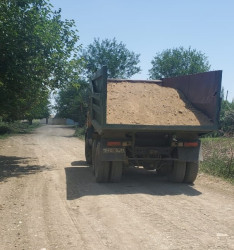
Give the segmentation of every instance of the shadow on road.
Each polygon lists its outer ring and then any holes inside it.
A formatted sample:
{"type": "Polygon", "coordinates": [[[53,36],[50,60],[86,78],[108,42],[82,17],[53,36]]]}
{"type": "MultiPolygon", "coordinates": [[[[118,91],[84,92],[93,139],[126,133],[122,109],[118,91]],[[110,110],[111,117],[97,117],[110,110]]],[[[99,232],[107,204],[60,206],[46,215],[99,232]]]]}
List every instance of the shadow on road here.
{"type": "Polygon", "coordinates": [[[35,165],[31,165],[27,164],[33,159],[13,156],[4,156],[0,155],[0,182],[5,181],[8,179],[12,177],[19,177],[27,175],[33,174],[44,171],[45,170],[49,170],[49,168],[44,166],[35,165]]]}
{"type": "Polygon", "coordinates": [[[127,170],[124,174],[121,183],[96,183],[92,172],[92,168],[86,165],[85,161],[72,162],[73,167],[69,167],[65,168],[66,175],[67,193],[67,200],[73,200],[79,198],[83,196],[97,195],[120,194],[134,194],[138,193],[147,194],[155,196],[177,195],[196,196],[200,195],[201,193],[190,185],[184,184],[171,183],[166,180],[166,178],[157,176],[155,172],[151,171],[147,171],[143,169],[138,169],[132,168],[127,170]]]}
{"type": "Polygon", "coordinates": [[[43,126],[48,126],[55,129],[57,128],[68,129],[74,129],[77,127],[74,125],[45,125],[43,126]]]}

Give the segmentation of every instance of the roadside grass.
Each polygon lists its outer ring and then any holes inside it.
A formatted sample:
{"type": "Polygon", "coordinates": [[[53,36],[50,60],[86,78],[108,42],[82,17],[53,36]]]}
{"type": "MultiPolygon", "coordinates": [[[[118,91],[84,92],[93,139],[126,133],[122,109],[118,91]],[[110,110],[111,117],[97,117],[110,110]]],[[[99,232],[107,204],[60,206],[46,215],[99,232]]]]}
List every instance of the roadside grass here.
{"type": "Polygon", "coordinates": [[[76,127],[75,134],[74,132],[74,137],[78,137],[79,139],[84,140],[85,138],[85,127],[76,127]]]}
{"type": "Polygon", "coordinates": [[[229,181],[234,184],[234,138],[229,138],[220,137],[216,138],[202,138],[202,144],[203,156],[204,160],[200,165],[200,170],[211,175],[217,176],[225,179],[229,181]]]}
{"type": "Polygon", "coordinates": [[[5,134],[1,135],[0,133],[0,140],[3,139],[7,138],[9,135],[10,134],[5,134]]]}
{"type": "Polygon", "coordinates": [[[22,134],[29,133],[36,128],[40,126],[40,123],[37,121],[36,121],[32,123],[34,124],[30,125],[26,122],[22,122],[18,121],[10,123],[2,122],[0,120],[0,139],[3,139],[11,135],[16,134],[22,134]]]}

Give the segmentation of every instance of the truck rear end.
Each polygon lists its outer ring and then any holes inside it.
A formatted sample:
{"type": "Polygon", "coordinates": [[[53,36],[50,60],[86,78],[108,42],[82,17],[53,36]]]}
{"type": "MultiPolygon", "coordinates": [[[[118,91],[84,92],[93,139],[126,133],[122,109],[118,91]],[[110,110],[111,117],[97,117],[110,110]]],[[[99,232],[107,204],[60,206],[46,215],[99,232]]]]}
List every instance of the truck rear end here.
{"type": "Polygon", "coordinates": [[[139,80],[107,79],[107,68],[104,67],[96,73],[92,80],[93,93],[90,112],[88,120],[88,127],[86,133],[86,156],[87,162],[93,166],[93,170],[97,182],[116,182],[121,180],[123,168],[134,166],[141,166],[148,170],[156,170],[158,174],[165,175],[173,182],[180,182],[191,183],[195,181],[199,166],[199,162],[202,158],[199,136],[218,129],[220,102],[221,80],[222,71],[216,71],[152,81],[139,80]]]}

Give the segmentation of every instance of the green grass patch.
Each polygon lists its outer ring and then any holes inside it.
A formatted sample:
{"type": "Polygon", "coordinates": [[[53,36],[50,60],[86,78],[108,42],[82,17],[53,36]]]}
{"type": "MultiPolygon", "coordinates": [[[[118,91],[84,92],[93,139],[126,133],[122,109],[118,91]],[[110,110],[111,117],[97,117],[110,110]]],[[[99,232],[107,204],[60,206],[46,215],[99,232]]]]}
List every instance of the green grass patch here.
{"type": "Polygon", "coordinates": [[[1,135],[0,133],[0,140],[3,139],[7,138],[9,135],[10,134],[5,134],[1,135]]]}
{"type": "Polygon", "coordinates": [[[16,122],[8,123],[4,122],[0,122],[0,139],[3,139],[13,134],[22,134],[29,133],[36,128],[40,126],[40,123],[38,122],[34,122],[32,123],[34,124],[30,125],[26,122],[22,122],[18,121],[16,122]]]}
{"type": "Polygon", "coordinates": [[[217,138],[203,138],[202,140],[202,144],[203,156],[204,160],[200,165],[200,170],[203,172],[216,176],[221,177],[227,180],[228,180],[234,184],[234,138],[228,138],[221,137],[217,138]]]}
{"type": "Polygon", "coordinates": [[[74,136],[79,138],[80,139],[84,140],[85,138],[85,129],[86,131],[85,127],[76,127],[76,129],[74,135],[74,136]]]}

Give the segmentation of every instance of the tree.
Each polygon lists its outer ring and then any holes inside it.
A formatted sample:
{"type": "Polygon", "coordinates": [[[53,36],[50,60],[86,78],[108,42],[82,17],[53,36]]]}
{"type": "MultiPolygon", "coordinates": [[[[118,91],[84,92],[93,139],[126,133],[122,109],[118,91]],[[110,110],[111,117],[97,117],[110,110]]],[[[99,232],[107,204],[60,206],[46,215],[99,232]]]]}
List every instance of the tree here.
{"type": "Polygon", "coordinates": [[[50,89],[57,88],[69,82],[76,82],[79,77],[81,61],[76,57],[81,46],[77,46],[78,37],[73,20],[61,21],[61,10],[56,11],[52,11],[51,6],[47,0],[1,0],[0,5],[0,80],[0,115],[6,120],[14,120],[24,118],[30,111],[32,106],[35,106],[40,100],[40,94],[50,89]]]}
{"type": "Polygon", "coordinates": [[[234,135],[234,101],[230,102],[227,100],[222,100],[221,106],[220,117],[220,123],[221,133],[227,135],[234,135]]]}
{"type": "Polygon", "coordinates": [[[172,49],[168,49],[156,54],[156,55],[151,62],[152,67],[149,72],[150,79],[158,79],[168,77],[174,77],[182,75],[199,73],[209,71],[210,67],[207,57],[201,52],[190,48],[186,49],[182,47],[172,49]]]}
{"type": "Polygon", "coordinates": [[[126,47],[126,45],[122,43],[123,42],[118,43],[115,38],[111,40],[107,39],[101,41],[98,39],[94,39],[94,42],[88,46],[86,50],[84,50],[82,54],[86,64],[85,65],[86,77],[89,78],[99,69],[104,65],[106,65],[108,69],[108,77],[113,78],[128,78],[137,73],[141,70],[139,66],[136,65],[139,63],[139,57],[140,55],[130,51],[126,47]]]}
{"type": "Polygon", "coordinates": [[[80,80],[78,84],[70,84],[66,86],[60,90],[56,99],[56,104],[55,108],[57,111],[56,117],[67,118],[73,119],[74,121],[78,122],[81,127],[85,125],[86,119],[86,114],[87,114],[90,97],[90,85],[83,80],[80,80]]]}
{"type": "Polygon", "coordinates": [[[48,90],[42,90],[44,91],[39,91],[37,94],[37,98],[33,103],[33,104],[27,111],[24,116],[29,122],[31,124],[32,124],[32,120],[35,119],[49,118],[49,117],[51,113],[51,107],[49,99],[50,91],[48,90]]]}

